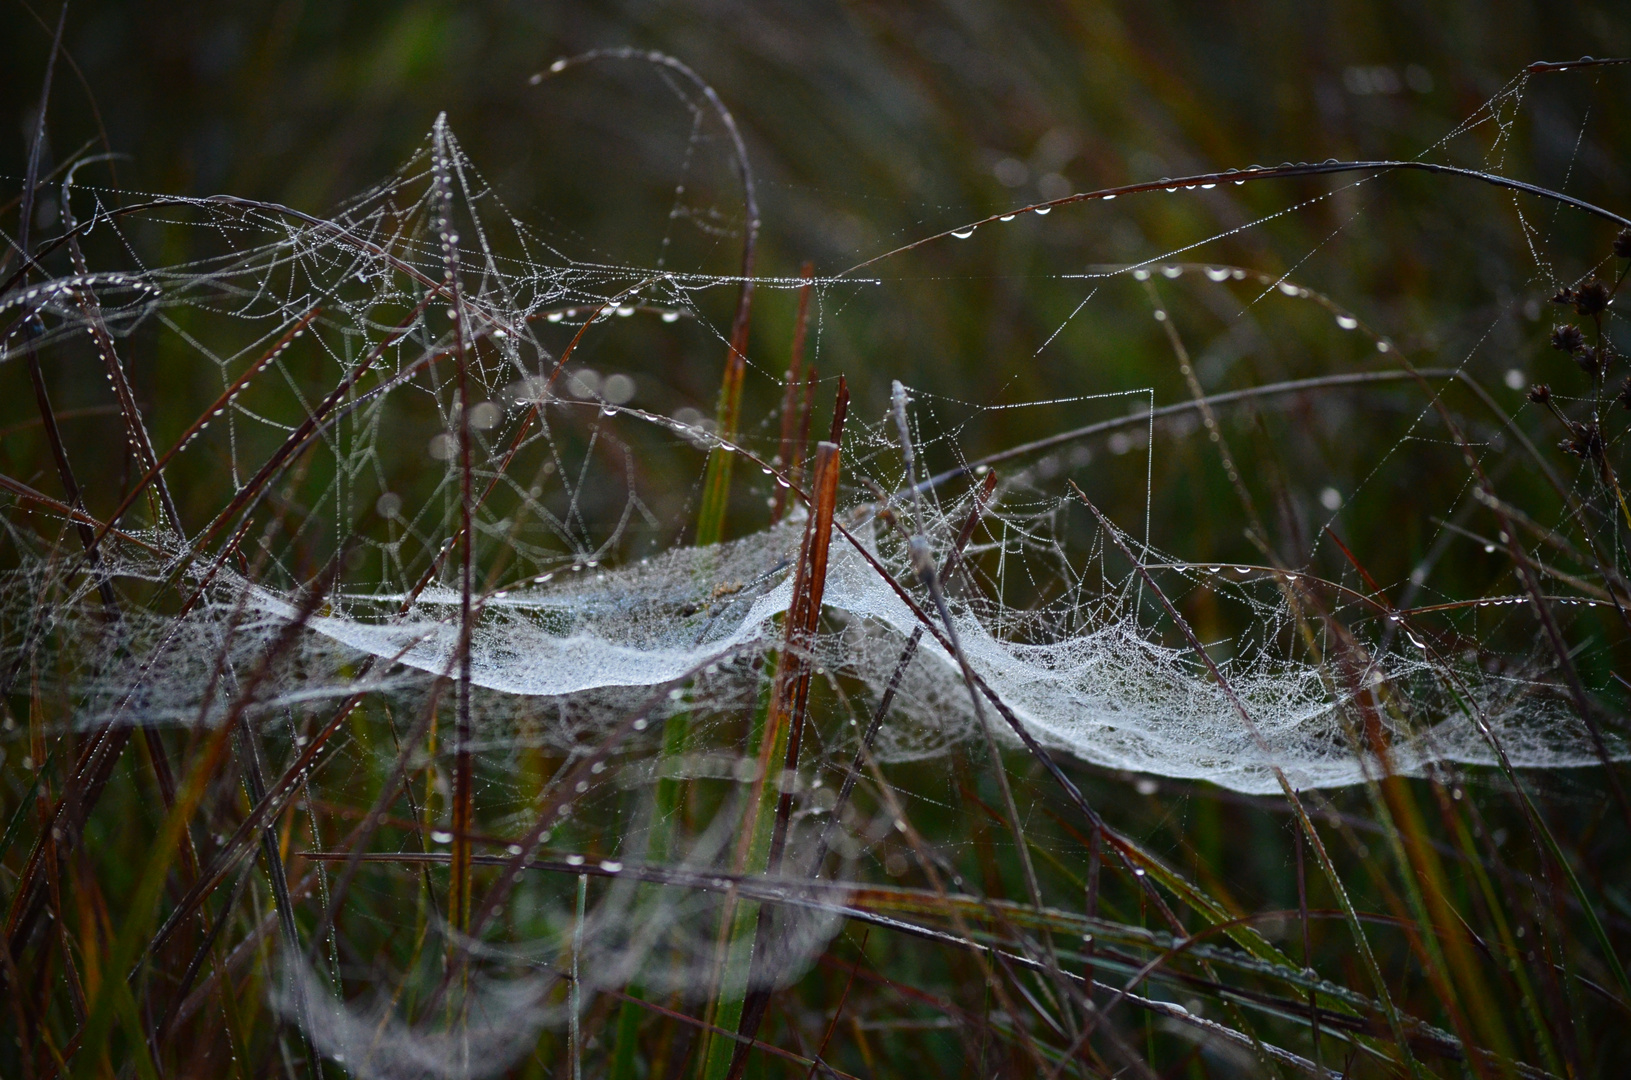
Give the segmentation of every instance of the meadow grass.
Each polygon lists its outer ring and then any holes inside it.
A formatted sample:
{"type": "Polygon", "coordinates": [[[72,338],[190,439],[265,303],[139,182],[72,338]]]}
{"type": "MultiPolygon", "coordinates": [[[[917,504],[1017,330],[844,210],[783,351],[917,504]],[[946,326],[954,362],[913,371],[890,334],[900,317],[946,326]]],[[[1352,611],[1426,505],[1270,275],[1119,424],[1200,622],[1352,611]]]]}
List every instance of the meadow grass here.
{"type": "Polygon", "coordinates": [[[403,172],[328,218],[246,198],[76,197],[73,164],[41,165],[48,109],[39,109],[3,272],[5,412],[4,714],[0,1072],[7,1076],[547,1076],[729,1080],[742,1076],[1614,1076],[1628,1044],[1625,722],[1631,515],[1621,484],[1631,385],[1616,338],[1615,299],[1631,261],[1631,220],[1565,193],[1486,170],[1422,160],[1332,161],[1198,173],[1048,199],[917,238],[847,269],[764,277],[752,167],[727,103],[678,59],[626,50],[573,60],[654,64],[692,88],[725,132],[745,203],[738,275],[564,265],[520,254],[534,237],[496,205],[444,119],[403,172]],[[1122,198],[1404,175],[1509,196],[1592,223],[1588,268],[1547,299],[1550,375],[1515,406],[1467,367],[1429,362],[1291,274],[1166,257],[1107,270],[1150,310],[1188,394],[969,458],[911,390],[851,406],[847,381],[821,382],[804,345],[821,291],[939,245],[1122,198]],[[1360,449],[1410,477],[1417,454],[1451,490],[1431,558],[1485,558],[1478,587],[1420,597],[1424,578],[1382,584],[1369,552],[1300,510],[1282,405],[1348,440],[1389,410],[1415,418],[1360,449]],[[1356,370],[1209,391],[1187,346],[1177,282],[1284,301],[1284,327],[1364,343],[1356,370]],[[621,321],[696,319],[688,289],[734,293],[713,421],[627,404],[579,356],[621,321]],[[1063,689],[1040,708],[999,659],[1116,631],[1090,654],[1106,681],[1159,652],[1173,685],[1119,688],[1155,718],[1123,738],[1039,723],[1083,706],[1063,689]],[[1114,492],[1130,472],[1152,502],[1156,433],[1194,458],[1195,508],[1223,504],[1250,555],[1214,563],[1164,556],[1114,492]],[[155,353],[194,363],[197,387],[144,408],[129,372],[155,353]],[[756,358],[751,327],[771,285],[794,298],[791,340],[756,358]],[[1155,744],[1198,723],[1173,701],[1229,718],[1215,758],[1155,744]],[[640,486],[690,485],[684,521],[658,521],[635,495],[640,486]],[[749,359],[782,371],[768,416],[750,414],[749,359]],[[54,402],[87,382],[104,397],[70,411],[54,402]],[[541,639],[590,642],[579,654],[526,652],[541,639]],[[1312,686],[1327,704],[1311,717],[1291,707],[1312,686]],[[761,600],[757,630],[726,635],[761,600]],[[62,211],[35,229],[46,191],[62,211]]]}

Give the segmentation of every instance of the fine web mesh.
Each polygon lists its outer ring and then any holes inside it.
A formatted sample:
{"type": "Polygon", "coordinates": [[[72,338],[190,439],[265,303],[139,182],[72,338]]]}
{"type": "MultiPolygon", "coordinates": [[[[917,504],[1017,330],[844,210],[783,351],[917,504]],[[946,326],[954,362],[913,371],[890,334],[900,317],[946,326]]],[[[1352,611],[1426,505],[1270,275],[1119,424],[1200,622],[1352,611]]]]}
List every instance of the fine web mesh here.
{"type": "MultiPolygon", "coordinates": [[[[958,633],[972,665],[1043,742],[1101,766],[1216,783],[1253,794],[1279,790],[1270,766],[1279,765],[1299,788],[1361,782],[1366,767],[1349,726],[1358,694],[1385,683],[1409,703],[1412,724],[1391,720],[1392,767],[1414,775],[1433,759],[1491,765],[1493,751],[1470,717],[1481,716],[1518,766],[1578,766],[1596,760],[1563,701],[1536,692],[1546,684],[1430,660],[1418,649],[1372,654],[1346,690],[1322,666],[1275,655],[1290,614],[1260,583],[1234,580],[1235,568],[1184,567],[1166,588],[1209,586],[1232,592],[1259,618],[1265,642],[1226,664],[1224,673],[1269,744],[1258,744],[1225,694],[1187,651],[1155,642],[1133,615],[1136,584],[1121,582],[1118,592],[1016,613],[979,600],[955,605],[958,633]],[[1455,706],[1445,687],[1460,687],[1471,696],[1465,707],[1455,706]]],[[[486,690],[483,713],[496,721],[518,710],[506,697],[541,699],[525,709],[561,709],[575,718],[548,736],[563,747],[607,733],[639,698],[622,691],[668,684],[722,656],[735,660],[705,681],[710,703],[752,705],[761,673],[737,658],[761,656],[780,645],[776,618],[788,609],[801,520],[713,549],[680,548],[623,568],[567,570],[555,581],[503,590],[483,602],[473,638],[473,683],[486,690]]],[[[89,694],[85,720],[188,722],[226,710],[228,701],[201,701],[223,649],[246,671],[297,609],[288,598],[223,573],[193,614],[134,625],[122,644],[129,656],[77,681],[89,694]]],[[[424,589],[408,615],[398,616],[405,595],[344,593],[308,622],[311,636],[254,709],[264,715],[354,693],[359,687],[343,675],[364,655],[388,662],[368,679],[380,694],[422,690],[426,679],[455,670],[459,593],[440,586],[424,589]]],[[[918,620],[885,580],[847,544],[837,544],[824,596],[830,622],[814,646],[825,671],[859,680],[880,697],[918,620]]],[[[903,679],[876,753],[887,762],[942,752],[977,732],[959,667],[941,645],[929,638],[903,679]]],[[[858,523],[856,536],[901,580],[910,579],[905,547],[858,523]]],[[[120,574],[159,576],[161,567],[130,561],[117,566],[120,574]]]]}
{"type": "MultiPolygon", "coordinates": [[[[265,452],[291,433],[288,403],[313,411],[323,370],[350,383],[309,455],[328,468],[315,500],[283,521],[284,536],[251,538],[236,561],[190,555],[171,531],[152,527],[107,551],[109,573],[157,586],[178,579],[202,598],[179,620],[170,597],[128,614],[120,636],[68,630],[75,618],[96,619],[91,576],[77,581],[80,603],[52,606],[56,641],[99,644],[103,655],[79,658],[73,682],[86,696],[81,722],[192,721],[226,708],[225,695],[204,706],[221,654],[250,665],[297,607],[285,581],[301,573],[284,562],[301,542],[352,543],[351,569],[260,711],[351,694],[345,672],[364,654],[390,662],[368,676],[381,693],[456,671],[458,593],[447,548],[457,523],[456,401],[449,372],[453,311],[444,297],[426,305],[424,286],[444,279],[434,165],[441,144],[464,222],[460,290],[480,401],[472,410],[477,491],[493,491],[478,511],[479,544],[502,567],[479,597],[471,676],[501,715],[503,694],[562,700],[676,680],[714,654],[772,649],[789,598],[802,518],[709,550],[672,544],[652,555],[619,559],[630,528],[655,524],[625,468],[641,438],[714,447],[707,420],[663,416],[607,400],[601,378],[576,379],[534,332],[537,326],[636,316],[663,324],[696,317],[693,294],[735,284],[726,279],[565,261],[501,206],[444,128],[395,177],[323,222],[230,202],[180,200],[162,213],[228,249],[209,258],[95,276],[104,318],[120,336],[160,328],[194,348],[225,390],[257,371],[177,456],[213,454],[242,492],[265,452]],[[426,443],[425,468],[441,478],[414,506],[390,489],[384,445],[410,431],[426,443]],[[607,512],[608,491],[621,490],[622,508],[607,512]]],[[[1473,720],[1481,715],[1518,766],[1573,766],[1595,757],[1549,684],[1428,657],[1411,646],[1366,654],[1362,674],[1340,687],[1323,666],[1285,648],[1291,613],[1275,584],[1143,549],[1143,561],[1175,568],[1178,591],[1204,586],[1236,595],[1255,624],[1224,668],[1270,746],[1257,745],[1221,689],[1185,649],[1160,643],[1131,572],[1086,581],[1103,544],[1067,551],[1060,519],[1074,512],[1059,480],[1092,453],[1068,448],[1014,473],[982,528],[973,553],[1001,544],[1006,577],[1058,585],[1057,598],[1036,608],[1005,607],[1000,588],[959,592],[959,631],[974,666],[1044,742],[1096,764],[1268,793],[1276,764],[1301,788],[1358,783],[1365,769],[1347,726],[1355,696],[1384,682],[1401,693],[1411,719],[1395,731],[1393,768],[1415,774],[1432,759],[1490,764],[1494,755],[1473,720]]],[[[839,538],[825,600],[829,621],[818,647],[830,671],[853,675],[879,695],[916,620],[887,583],[839,538]]],[[[906,674],[877,749],[885,761],[941,752],[975,731],[957,664],[931,639],[906,674]]],[[[879,493],[904,484],[896,438],[885,416],[850,426],[843,520],[901,581],[911,580],[902,545],[874,523],[879,493]]],[[[1340,330],[1358,321],[1306,287],[1235,268],[1163,260],[1092,272],[1095,278],[1260,285],[1265,296],[1329,307],[1340,330]]],[[[925,393],[915,412],[925,450],[957,451],[958,434],[980,424],[981,408],[925,393]]],[[[71,278],[21,294],[51,318],[54,338],[85,333],[71,278]]],[[[29,609],[63,562],[37,543],[5,595],[29,609]]],[[[943,553],[967,513],[966,498],[935,490],[924,529],[943,553]]],[[[1152,423],[1116,432],[1108,445],[1133,472],[1151,449],[1152,423]]],[[[767,429],[738,441],[770,461],[776,448],[767,429]]],[[[751,701],[757,669],[743,667],[742,685],[710,689],[751,701]]],[[[564,704],[578,733],[596,727],[596,709],[564,704]]],[[[37,626],[10,641],[13,651],[39,637],[37,626]]],[[[1118,398],[1147,410],[1147,394],[1118,398]]],[[[30,627],[21,608],[7,625],[30,627]]]]}

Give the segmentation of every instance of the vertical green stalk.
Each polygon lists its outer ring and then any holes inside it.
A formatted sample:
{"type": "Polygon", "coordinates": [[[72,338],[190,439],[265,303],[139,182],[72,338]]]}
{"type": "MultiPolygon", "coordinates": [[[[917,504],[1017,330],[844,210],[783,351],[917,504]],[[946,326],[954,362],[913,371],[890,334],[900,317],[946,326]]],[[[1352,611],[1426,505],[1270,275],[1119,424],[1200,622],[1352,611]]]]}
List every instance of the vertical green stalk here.
{"type": "MultiPolygon", "coordinates": [[[[734,442],[738,427],[753,295],[753,270],[758,219],[750,176],[744,172],[744,183],[747,195],[749,220],[744,246],[741,284],[716,411],[716,434],[727,443],[734,442]]],[[[705,475],[695,544],[702,546],[718,543],[723,537],[734,456],[733,450],[721,446],[711,454],[705,475]]]]}
{"type": "MultiPolygon", "coordinates": [[[[738,428],[753,291],[752,272],[757,219],[751,185],[746,178],[749,201],[750,228],[744,250],[742,283],[716,409],[716,433],[725,444],[734,442],[738,428]]],[[[667,720],[656,791],[654,818],[648,840],[648,858],[668,859],[673,835],[673,823],[683,797],[682,779],[669,774],[689,744],[690,726],[688,713],[678,713],[667,720]]],[[[706,469],[694,543],[699,547],[717,544],[723,538],[734,458],[734,450],[722,445],[711,452],[706,469]]],[[[632,1080],[634,1068],[632,1042],[638,1026],[637,1005],[625,1001],[618,1023],[619,1044],[611,1080],[632,1080]]],[[[637,990],[631,986],[630,993],[638,996],[637,990]]]]}
{"type": "MultiPolygon", "coordinates": [[[[726,443],[734,442],[739,420],[753,287],[752,272],[757,215],[748,183],[750,224],[743,262],[743,278],[716,410],[716,432],[726,443]]],[[[671,772],[689,745],[690,727],[688,712],[679,712],[667,719],[658,770],[653,821],[647,840],[647,861],[667,862],[672,854],[673,825],[684,796],[683,781],[671,772]]],[[[717,544],[723,537],[735,451],[719,446],[710,455],[705,472],[695,540],[698,547],[717,544]]],[[[639,1009],[632,1001],[622,1004],[617,1029],[618,1045],[610,1080],[634,1080],[634,1043],[638,1029],[639,1009]]],[[[630,985],[628,994],[639,998],[640,988],[630,985]]]]}
{"type": "MultiPolygon", "coordinates": [[[[683,779],[673,774],[674,767],[688,750],[690,731],[687,712],[680,712],[669,718],[665,724],[663,746],[659,757],[652,819],[646,840],[645,863],[649,865],[667,865],[675,858],[674,833],[684,794],[683,779]]],[[[626,1000],[620,1006],[616,1032],[616,1044],[609,1079],[614,1080],[636,1080],[635,1053],[642,1010],[633,1000],[626,1000]]],[[[643,987],[631,983],[626,990],[630,998],[643,998],[643,987]]],[[[642,885],[637,891],[636,896],[654,887],[642,885]]]]}
{"type": "MultiPolygon", "coordinates": [[[[612,1067],[609,1075],[612,1080],[632,1080],[635,1076],[635,1051],[639,1033],[640,1007],[632,1001],[625,1000],[620,1007],[616,1028],[612,1067]]],[[[632,985],[626,990],[631,998],[641,997],[641,988],[632,985]]]]}
{"type": "MultiPolygon", "coordinates": [[[[767,871],[777,796],[770,783],[773,768],[786,751],[787,725],[777,723],[774,694],[784,683],[788,652],[784,649],[776,668],[776,676],[768,685],[771,692],[762,696],[749,742],[759,746],[760,773],[750,795],[735,872],[743,876],[758,875],[767,871]]],[[[749,987],[760,908],[759,901],[740,900],[729,894],[721,917],[721,946],[710,1023],[725,1031],[735,1031],[740,1023],[749,987]]],[[[723,1034],[708,1033],[701,1076],[708,1080],[724,1080],[737,1043],[723,1034]]]]}
{"type": "Polygon", "coordinates": [[[570,1006],[571,1080],[582,1080],[582,1049],[581,1017],[582,1005],[580,963],[584,940],[584,926],[586,911],[587,875],[580,874],[577,879],[576,912],[573,935],[572,958],[572,979],[570,991],[570,1006]]]}
{"type": "MultiPolygon", "coordinates": [[[[793,792],[812,671],[810,652],[821,611],[840,467],[840,450],[835,440],[818,445],[811,488],[811,507],[784,626],[784,645],[758,735],[758,772],[748,809],[748,819],[738,851],[738,873],[745,875],[778,874],[792,810],[793,792]]],[[[768,1001],[769,966],[764,959],[774,930],[768,917],[773,909],[754,902],[737,901],[727,908],[728,933],[724,944],[713,1024],[725,1030],[737,1030],[737,1040],[717,1034],[709,1039],[704,1062],[704,1080],[736,1080],[747,1060],[747,1042],[754,1037],[768,1001]]],[[[847,395],[841,383],[833,434],[840,435],[847,395]]]]}
{"type": "MultiPolygon", "coordinates": [[[[742,389],[745,375],[745,355],[751,299],[751,284],[744,281],[742,297],[728,353],[716,410],[716,434],[726,443],[733,443],[738,429],[742,389]]],[[[697,547],[717,544],[723,537],[735,450],[722,446],[714,449],[709,458],[705,474],[696,537],[697,547]]]]}

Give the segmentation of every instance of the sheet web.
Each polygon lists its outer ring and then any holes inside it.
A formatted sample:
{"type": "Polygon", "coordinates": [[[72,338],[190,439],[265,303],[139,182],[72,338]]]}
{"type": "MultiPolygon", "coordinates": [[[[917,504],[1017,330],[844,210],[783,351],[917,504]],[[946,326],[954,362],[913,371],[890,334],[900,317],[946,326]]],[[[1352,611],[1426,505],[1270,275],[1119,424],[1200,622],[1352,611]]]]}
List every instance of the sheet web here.
{"type": "MultiPolygon", "coordinates": [[[[139,213],[84,184],[71,193],[87,246],[118,268],[61,275],[7,296],[6,313],[30,312],[5,349],[67,355],[104,325],[119,351],[158,348],[195,366],[215,402],[191,419],[179,408],[155,419],[154,437],[173,490],[191,482],[179,529],[146,494],[100,540],[94,567],[62,514],[26,496],[8,508],[3,666],[74,702],[74,723],[210,726],[243,714],[286,764],[339,705],[362,692],[372,734],[331,737],[307,781],[308,800],[354,798],[345,776],[385,770],[418,715],[445,726],[460,658],[460,428],[470,429],[476,576],[470,666],[482,829],[500,839],[530,826],[544,762],[574,762],[614,735],[623,740],[593,786],[574,797],[573,819],[616,822],[601,870],[644,853],[663,777],[712,782],[725,794],[675,864],[700,872],[727,864],[756,752],[745,737],[780,649],[807,512],[713,547],[687,545],[687,522],[659,518],[650,491],[713,454],[737,454],[738,482],[771,493],[780,447],[768,419],[725,442],[697,410],[660,412],[632,404],[629,380],[588,371],[571,349],[626,321],[726,345],[730,330],[709,313],[741,284],[733,275],[673,270],[666,238],[657,267],[573,261],[510,213],[442,123],[397,174],[324,219],[240,199],[161,199],[139,213]],[[682,754],[658,753],[671,717],[691,730],[682,754]],[[149,258],[168,232],[188,236],[183,260],[149,258]],[[303,614],[304,585],[332,579],[317,610],[303,614]],[[454,376],[462,355],[472,384],[466,416],[454,376]],[[98,587],[113,582],[121,613],[110,620],[98,587]],[[304,624],[292,649],[273,647],[292,623],[304,624]]],[[[1542,653],[1496,667],[1476,653],[1427,647],[1339,589],[1336,607],[1368,627],[1360,640],[1307,629],[1307,598],[1328,586],[1295,569],[1191,563],[1130,522],[1125,544],[1178,604],[1204,590],[1229,607],[1245,630],[1216,650],[1221,670],[1262,737],[1160,614],[1147,585],[1063,483],[1089,466],[1133,474],[1150,501],[1151,459],[1212,422],[1205,410],[1152,414],[1150,394],[1065,402],[1100,410],[1108,446],[1082,439],[1008,461],[947,598],[968,662],[1043,746],[1099,767],[1209,782],[1246,793],[1277,793],[1276,767],[1299,789],[1356,785],[1383,767],[1373,750],[1381,726],[1390,769],[1418,776],[1436,763],[1493,764],[1492,738],[1517,767],[1587,766],[1598,759],[1542,653]]],[[[839,521],[813,653],[819,678],[789,850],[812,853],[873,709],[891,686],[894,701],[869,752],[882,765],[951,755],[981,736],[958,662],[930,634],[897,677],[902,650],[920,625],[891,582],[914,582],[905,532],[920,529],[943,558],[972,510],[971,478],[985,474],[961,447],[997,410],[1062,403],[964,402],[912,389],[918,450],[964,474],[935,482],[905,473],[900,436],[885,408],[858,403],[845,434],[839,521]],[[922,515],[905,492],[923,482],[922,515]]],[[[591,985],[622,986],[633,974],[683,990],[715,949],[716,892],[618,883],[596,906],[591,985]],[[657,972],[641,964],[658,947],[684,959],[657,972]]],[[[1085,299],[1171,318],[1157,286],[1214,301],[1231,288],[1254,310],[1278,304],[1387,356],[1389,340],[1291,274],[1187,261],[1196,246],[1082,274],[1085,299]]],[[[560,1018],[519,983],[490,988],[496,1063],[525,1032],[560,1018]]],[[[423,819],[446,824],[448,734],[409,759],[423,819]]],[[[794,979],[837,921],[819,910],[790,925],[778,981],[794,979]]],[[[384,1023],[337,1010],[309,1020],[330,1053],[352,1053],[384,1023]]],[[[831,845],[846,866],[880,848],[876,820],[850,810],[831,845]]],[[[375,1071],[449,1071],[448,1049],[402,1039],[375,1071]]],[[[1451,138],[1513,122],[1523,84],[1508,89],[1451,138]]],[[[854,274],[815,281],[817,311],[853,302],[854,274]]],[[[1469,599],[1464,619],[1498,620],[1528,601],[1512,596],[1469,599]]],[[[564,933],[560,905],[516,921],[547,937],[564,933]]],[[[799,289],[799,279],[760,278],[760,290],[799,289]]],[[[752,376],[773,383],[775,364],[757,361],[752,376]]],[[[1340,183],[1364,198],[1367,177],[1340,183]]]]}

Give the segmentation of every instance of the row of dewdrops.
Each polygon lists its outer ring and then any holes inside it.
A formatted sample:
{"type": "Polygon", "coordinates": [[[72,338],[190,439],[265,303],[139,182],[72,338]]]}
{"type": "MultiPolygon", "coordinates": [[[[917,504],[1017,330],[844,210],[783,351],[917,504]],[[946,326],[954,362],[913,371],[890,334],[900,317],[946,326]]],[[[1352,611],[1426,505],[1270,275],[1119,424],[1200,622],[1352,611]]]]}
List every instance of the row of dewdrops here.
{"type": "MultiPolygon", "coordinates": [[[[639,388],[633,376],[622,372],[604,376],[593,368],[579,367],[561,376],[560,387],[568,396],[620,407],[633,399],[639,388]]],[[[1256,278],[1289,298],[1312,299],[1331,310],[1338,328],[1349,331],[1361,329],[1360,319],[1333,304],[1328,297],[1288,281],[1239,267],[1203,266],[1204,277],[1215,283],[1256,278]]],[[[511,384],[500,396],[503,402],[485,401],[471,408],[470,427],[482,432],[496,428],[508,407],[544,401],[553,396],[550,380],[534,375],[511,384]]],[[[684,406],[672,416],[682,430],[694,430],[700,442],[707,443],[706,432],[712,426],[710,419],[697,409],[684,406]]],[[[457,439],[446,431],[431,437],[427,452],[434,460],[449,461],[457,457],[457,439]]],[[[1177,279],[1194,266],[1170,264],[1153,269],[1146,264],[1129,268],[1130,276],[1139,281],[1148,280],[1157,272],[1166,279],[1177,279]]],[[[549,313],[550,321],[595,314],[633,315],[643,305],[627,304],[604,311],[571,309],[549,313]]],[[[1325,487],[1318,495],[1324,509],[1335,513],[1345,501],[1335,488],[1325,487]]],[[[1118,455],[1135,448],[1143,439],[1118,434],[1111,437],[1109,449],[1118,455]]],[[[1503,381],[1510,390],[1521,390],[1528,384],[1525,373],[1515,367],[1504,373],[1503,381]]],[[[1380,353],[1392,352],[1392,346],[1383,335],[1367,330],[1380,353]]],[[[388,494],[381,498],[392,500],[388,509],[382,504],[381,513],[392,517],[400,505],[395,496],[388,494]]],[[[680,311],[664,310],[660,312],[665,322],[677,321],[683,315],[680,311]]],[[[1514,603],[1512,598],[1489,598],[1487,604],[1514,603]]],[[[1166,319],[1167,313],[1159,308],[1153,313],[1158,320],[1166,319]]],[[[952,232],[960,238],[971,234],[973,230],[952,232]]],[[[1525,314],[1537,319],[1539,313],[1526,309],[1525,314]]]]}

